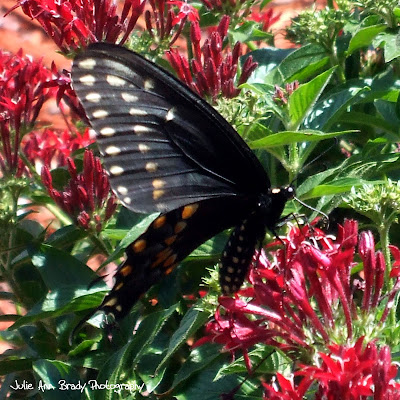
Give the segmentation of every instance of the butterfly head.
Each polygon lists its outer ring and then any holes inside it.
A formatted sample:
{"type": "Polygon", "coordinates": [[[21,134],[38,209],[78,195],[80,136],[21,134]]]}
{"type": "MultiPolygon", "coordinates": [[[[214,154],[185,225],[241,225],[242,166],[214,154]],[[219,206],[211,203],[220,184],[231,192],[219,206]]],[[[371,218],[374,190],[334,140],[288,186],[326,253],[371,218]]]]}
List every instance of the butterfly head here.
{"type": "Polygon", "coordinates": [[[281,199],[286,202],[287,201],[293,199],[295,196],[295,190],[293,186],[289,185],[290,186],[283,186],[279,188],[275,188],[271,189],[271,194],[276,197],[281,199]]]}

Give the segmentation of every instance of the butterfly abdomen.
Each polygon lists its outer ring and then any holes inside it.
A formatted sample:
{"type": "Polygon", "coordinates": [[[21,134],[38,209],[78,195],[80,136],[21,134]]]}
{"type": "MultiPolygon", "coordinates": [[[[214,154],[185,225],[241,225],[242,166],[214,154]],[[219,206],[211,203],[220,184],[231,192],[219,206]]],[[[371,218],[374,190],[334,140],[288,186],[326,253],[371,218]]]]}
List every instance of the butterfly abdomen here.
{"type": "Polygon", "coordinates": [[[238,225],[234,229],[231,234],[222,254],[221,259],[219,272],[220,278],[220,284],[223,294],[228,295],[237,292],[242,285],[249,269],[257,244],[261,241],[265,234],[265,226],[259,212],[253,212],[238,225]]]}

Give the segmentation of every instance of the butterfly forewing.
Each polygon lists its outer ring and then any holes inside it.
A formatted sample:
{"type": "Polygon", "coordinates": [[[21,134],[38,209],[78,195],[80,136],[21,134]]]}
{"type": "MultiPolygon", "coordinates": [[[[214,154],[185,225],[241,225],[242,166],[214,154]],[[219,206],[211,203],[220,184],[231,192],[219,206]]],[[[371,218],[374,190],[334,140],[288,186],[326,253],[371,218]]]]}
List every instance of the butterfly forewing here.
{"type": "Polygon", "coordinates": [[[168,73],[138,55],[118,46],[102,43],[92,45],[75,59],[72,71],[73,85],[97,134],[97,139],[113,188],[126,206],[136,211],[147,212],[156,210],[168,211],[186,204],[214,197],[230,195],[254,194],[267,191],[270,185],[268,178],[261,165],[248,147],[228,123],[211,107],[168,73]]]}

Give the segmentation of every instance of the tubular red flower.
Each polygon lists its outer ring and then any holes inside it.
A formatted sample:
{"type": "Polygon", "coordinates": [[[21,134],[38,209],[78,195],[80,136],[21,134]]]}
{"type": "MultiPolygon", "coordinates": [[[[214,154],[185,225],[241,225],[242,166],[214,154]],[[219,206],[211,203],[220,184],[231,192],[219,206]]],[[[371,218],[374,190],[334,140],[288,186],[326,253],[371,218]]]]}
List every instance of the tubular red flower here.
{"type": "Polygon", "coordinates": [[[398,393],[400,388],[400,384],[394,382],[393,378],[397,375],[397,366],[391,362],[390,351],[389,346],[384,346],[378,351],[375,341],[371,341],[365,346],[363,346],[364,337],[361,337],[354,346],[336,345],[330,346],[330,354],[318,353],[321,360],[320,366],[302,366],[302,369],[295,374],[298,376],[302,376],[309,379],[312,378],[318,383],[317,398],[336,399],[352,399],[365,398],[362,396],[373,396],[374,399],[396,399],[393,394],[398,393]]]}
{"type": "Polygon", "coordinates": [[[125,0],[120,17],[117,13],[118,10],[114,2],[109,1],[97,0],[72,0],[60,2],[55,0],[19,0],[17,5],[8,12],[10,12],[19,6],[25,14],[38,21],[46,32],[55,42],[62,52],[68,53],[80,47],[84,47],[93,42],[105,41],[122,44],[126,41],[136,24],[138,19],[142,14],[144,9],[145,1],[139,0],[125,0]]]}
{"type": "Polygon", "coordinates": [[[260,12],[252,11],[249,17],[251,20],[262,23],[261,24],[262,30],[266,32],[269,31],[270,27],[279,20],[282,13],[279,13],[275,15],[274,16],[274,12],[273,8],[271,8],[264,12],[260,12]]]}
{"type": "Polygon", "coordinates": [[[29,172],[18,155],[23,133],[25,131],[33,128],[39,113],[44,103],[55,95],[55,90],[46,86],[47,83],[52,80],[51,71],[44,67],[41,61],[33,61],[29,56],[24,56],[21,49],[17,54],[13,55],[6,53],[0,52],[0,167],[2,175],[14,175],[18,177],[25,173],[29,175],[29,172]]]}
{"type": "MultiPolygon", "coordinates": [[[[359,318],[365,321],[363,303],[358,301],[367,291],[374,294],[369,310],[373,307],[380,307],[382,282],[385,266],[381,253],[373,254],[377,267],[372,270],[373,276],[371,280],[358,287],[352,286],[351,271],[356,262],[354,260],[357,243],[357,223],[346,220],[344,226],[338,228],[339,236],[335,239],[315,227],[306,226],[301,229],[295,226],[291,228],[287,237],[282,239],[286,244],[286,248],[270,251],[269,256],[263,251],[255,257],[256,263],[255,267],[250,269],[248,280],[253,285],[240,291],[238,295],[247,298],[244,302],[238,299],[231,303],[225,298],[220,298],[220,304],[225,310],[225,319],[232,322],[224,326],[224,335],[220,337],[221,331],[219,325],[208,326],[209,341],[219,337],[219,343],[224,343],[224,338],[230,337],[233,333],[229,331],[238,316],[245,316],[257,323],[257,331],[251,338],[258,338],[264,343],[276,346],[283,350],[289,349],[315,348],[317,343],[325,343],[325,349],[334,345],[333,338],[344,342],[353,339],[354,332],[359,332],[359,326],[356,331],[353,326],[359,318]],[[337,321],[344,321],[347,327],[347,336],[341,331],[342,338],[338,338],[337,321]],[[269,310],[273,313],[270,317],[259,310],[269,310]],[[366,289],[367,284],[373,287],[366,289]]],[[[400,289],[400,273],[396,273],[396,285],[389,295],[387,308],[392,307],[395,295],[400,289]]],[[[372,249],[371,234],[359,235],[365,242],[360,245],[364,255],[372,249]]],[[[396,247],[392,251],[397,261],[400,266],[400,251],[396,247]]],[[[237,348],[249,350],[248,343],[237,344],[237,348]]],[[[387,315],[386,309],[381,318],[382,323],[387,315]]],[[[226,349],[234,349],[225,342],[226,349]]],[[[275,247],[278,242],[270,244],[275,247]]]]}
{"type": "Polygon", "coordinates": [[[67,162],[67,158],[70,157],[73,152],[81,148],[86,147],[95,141],[90,136],[88,127],[83,134],[76,131],[72,132],[68,130],[60,131],[55,131],[50,129],[46,129],[40,132],[38,131],[33,131],[24,137],[21,144],[22,150],[29,161],[36,166],[39,171],[44,164],[52,168],[65,166],[67,162]]]}
{"type": "Polygon", "coordinates": [[[99,159],[93,155],[92,151],[86,150],[84,154],[83,165],[83,171],[78,174],[75,164],[71,158],[67,159],[68,170],[71,177],[67,186],[63,191],[58,191],[53,188],[51,175],[47,164],[42,169],[42,182],[47,189],[49,194],[54,200],[58,206],[64,210],[72,219],[75,223],[84,229],[100,232],[105,222],[111,218],[116,208],[116,199],[115,195],[111,193],[107,173],[102,167],[99,159]]]}
{"type": "Polygon", "coordinates": [[[210,97],[214,102],[220,94],[228,98],[236,97],[240,91],[234,84],[236,81],[240,84],[245,83],[258,64],[254,62],[249,56],[244,64],[241,76],[236,79],[237,72],[240,53],[240,43],[236,43],[231,54],[223,50],[223,42],[227,34],[230,20],[228,16],[224,15],[221,19],[216,31],[212,32],[201,47],[200,44],[201,34],[199,25],[197,21],[193,22],[191,29],[191,38],[194,57],[190,62],[175,50],[171,49],[166,53],[167,57],[178,76],[182,80],[198,93],[201,97],[210,97]],[[191,65],[192,71],[188,66],[191,65]]]}

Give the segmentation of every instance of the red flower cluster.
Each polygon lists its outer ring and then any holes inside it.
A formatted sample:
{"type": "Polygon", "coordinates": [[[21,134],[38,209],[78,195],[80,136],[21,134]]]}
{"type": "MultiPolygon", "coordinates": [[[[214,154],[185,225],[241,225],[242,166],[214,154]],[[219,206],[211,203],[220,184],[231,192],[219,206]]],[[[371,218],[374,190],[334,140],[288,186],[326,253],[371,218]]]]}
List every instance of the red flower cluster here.
{"type": "MultiPolygon", "coordinates": [[[[229,98],[237,96],[240,91],[235,84],[239,58],[241,54],[241,46],[239,42],[236,43],[231,53],[224,55],[223,48],[223,42],[227,35],[230,20],[228,16],[224,16],[221,20],[216,30],[212,32],[210,37],[205,40],[203,46],[200,45],[201,37],[201,31],[198,22],[193,22],[191,26],[191,38],[194,57],[191,61],[191,71],[188,59],[183,56],[175,49],[170,49],[166,54],[172,66],[178,74],[179,78],[202,97],[210,97],[214,102],[219,94],[229,98]]],[[[242,71],[237,83],[239,85],[244,84],[257,66],[250,55],[243,64],[242,71]]]]}
{"type": "Polygon", "coordinates": [[[109,0],[70,0],[66,1],[48,0],[19,0],[17,5],[10,10],[20,7],[26,15],[38,21],[46,32],[55,42],[62,52],[68,53],[80,47],[86,47],[90,42],[104,41],[116,43],[118,39],[120,44],[125,42],[134,28],[138,19],[142,14],[145,4],[145,0],[125,0],[123,6],[121,14],[118,16],[118,8],[116,2],[109,0]]]}
{"type": "Polygon", "coordinates": [[[27,171],[18,155],[19,148],[22,137],[23,131],[32,128],[45,101],[54,95],[54,89],[48,87],[47,85],[52,79],[51,71],[44,67],[41,61],[33,61],[20,50],[16,55],[0,52],[0,132],[1,136],[0,147],[0,170],[3,175],[11,174],[18,177],[27,171]]]}
{"type": "Polygon", "coordinates": [[[32,164],[36,165],[36,169],[40,171],[42,166],[45,165],[52,169],[58,167],[65,166],[67,163],[67,159],[74,151],[88,146],[95,141],[90,136],[88,127],[83,134],[76,132],[72,133],[68,130],[58,132],[50,129],[46,129],[40,132],[34,131],[23,138],[22,145],[22,150],[27,158],[32,164]]]}
{"type": "Polygon", "coordinates": [[[188,20],[194,22],[199,20],[199,15],[196,9],[185,1],[148,0],[152,10],[146,10],[144,15],[146,24],[146,28],[154,42],[159,43],[168,39],[168,47],[173,45],[181,33],[187,21],[188,20]],[[174,5],[179,7],[178,13],[176,14],[173,9],[174,5]]]}
{"type": "Polygon", "coordinates": [[[68,168],[71,178],[67,187],[64,191],[58,191],[53,187],[51,174],[47,166],[42,167],[42,180],[50,195],[59,207],[65,211],[74,221],[78,225],[85,229],[97,232],[101,232],[103,223],[109,220],[113,214],[117,205],[115,195],[111,193],[108,177],[105,170],[103,169],[99,158],[95,157],[91,151],[86,150],[84,155],[83,164],[83,170],[81,174],[77,174],[77,170],[75,164],[71,158],[67,159],[68,168]]]}
{"type": "Polygon", "coordinates": [[[296,386],[292,379],[288,379],[277,373],[277,382],[273,384],[264,384],[265,392],[264,398],[270,400],[301,400],[313,382],[317,383],[316,400],[322,399],[339,400],[365,400],[373,396],[373,400],[400,400],[400,384],[394,381],[399,367],[391,362],[390,346],[384,346],[379,349],[374,341],[369,342],[364,348],[362,336],[354,345],[330,345],[328,354],[320,353],[317,362],[320,366],[302,366],[302,370],[295,372],[294,377],[303,377],[296,386]]]}
{"type": "MultiPolygon", "coordinates": [[[[386,267],[382,252],[376,252],[373,237],[370,232],[362,232],[358,241],[358,230],[356,221],[346,221],[343,227],[339,227],[337,238],[333,239],[318,229],[307,226],[302,228],[292,227],[287,238],[283,239],[287,247],[270,253],[272,258],[268,258],[264,251],[259,254],[257,264],[249,273],[250,287],[238,292],[247,299],[220,297],[220,307],[215,315],[215,320],[207,324],[208,335],[195,344],[198,345],[208,341],[213,341],[224,344],[225,348],[233,352],[239,348],[243,353],[247,367],[252,369],[247,350],[256,343],[263,343],[274,346],[289,354],[292,350],[301,355],[306,350],[308,354],[315,352],[317,347],[330,350],[332,354],[342,346],[334,344],[331,339],[341,343],[354,341],[354,329],[358,322],[357,334],[370,332],[365,322],[367,316],[376,315],[374,320],[369,319],[374,325],[374,329],[382,329],[389,311],[400,288],[399,268],[400,264],[400,250],[391,246],[393,256],[396,260],[391,275],[396,281],[386,300],[382,295],[383,277],[386,267]],[[363,263],[365,280],[361,284],[356,280],[352,286],[351,268],[357,264],[355,260],[357,244],[359,255],[363,263]],[[348,333],[338,330],[344,323],[348,333]]],[[[361,385],[366,375],[357,375],[361,385]]],[[[323,397],[319,398],[343,399],[352,397],[323,397]]],[[[374,344],[369,343],[367,347],[372,348],[374,344]]],[[[275,397],[280,399],[297,397],[275,397]]]]}

